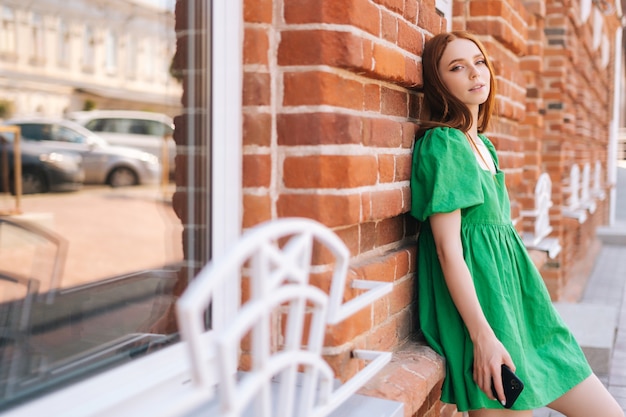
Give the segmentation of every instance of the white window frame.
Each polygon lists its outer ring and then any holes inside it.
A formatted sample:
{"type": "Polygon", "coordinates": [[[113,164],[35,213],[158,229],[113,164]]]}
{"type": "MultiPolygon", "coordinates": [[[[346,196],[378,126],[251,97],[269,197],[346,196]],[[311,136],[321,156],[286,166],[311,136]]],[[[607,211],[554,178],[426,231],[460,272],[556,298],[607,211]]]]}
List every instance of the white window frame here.
{"type": "Polygon", "coordinates": [[[12,54],[16,52],[16,14],[14,9],[8,6],[2,6],[0,21],[0,52],[5,53],[10,53],[12,54]]]}
{"type": "Polygon", "coordinates": [[[94,28],[89,24],[85,24],[83,32],[83,49],[82,53],[83,65],[86,68],[94,68],[95,51],[95,32],[94,28]]]}
{"type": "Polygon", "coordinates": [[[127,34],[126,49],[126,76],[131,79],[135,79],[137,75],[137,55],[139,50],[138,43],[137,39],[134,33],[127,34]]]}
{"type": "MultiPolygon", "coordinates": [[[[212,98],[212,115],[207,115],[207,122],[212,121],[213,148],[211,157],[212,177],[212,201],[220,202],[212,207],[212,256],[219,256],[241,236],[241,156],[242,152],[241,129],[241,105],[243,26],[242,1],[222,0],[212,0],[212,30],[209,36],[220,41],[212,43],[211,62],[221,63],[211,67],[213,86],[207,86],[206,94],[210,93],[212,98]]],[[[70,417],[165,415],[168,410],[168,398],[174,399],[177,405],[181,396],[189,395],[190,366],[185,345],[181,342],[97,375],[4,412],[3,417],[29,417],[43,415],[59,415],[70,417]]],[[[214,303],[213,325],[219,325],[221,318],[226,317],[229,311],[227,298],[223,298],[223,303],[214,303]]],[[[237,292],[229,288],[225,292],[227,297],[237,292]]],[[[211,44],[210,39],[206,40],[207,49],[211,44]]],[[[212,332],[208,332],[206,337],[211,337],[212,332]]]]}
{"type": "Polygon", "coordinates": [[[61,18],[58,23],[58,41],[57,62],[58,66],[63,67],[70,67],[70,48],[71,30],[70,25],[65,19],[61,18]]]}
{"type": "Polygon", "coordinates": [[[452,27],[452,20],[453,0],[436,0],[435,4],[436,8],[443,16],[446,20],[446,31],[450,31],[452,27]]]}
{"type": "Polygon", "coordinates": [[[107,73],[113,74],[117,71],[118,65],[118,56],[119,40],[117,33],[111,29],[106,32],[105,45],[105,65],[107,73]]]}
{"type": "Polygon", "coordinates": [[[31,15],[31,35],[32,47],[31,52],[33,61],[37,63],[41,62],[45,57],[45,46],[44,31],[45,33],[44,16],[39,13],[33,12],[31,15]]]}

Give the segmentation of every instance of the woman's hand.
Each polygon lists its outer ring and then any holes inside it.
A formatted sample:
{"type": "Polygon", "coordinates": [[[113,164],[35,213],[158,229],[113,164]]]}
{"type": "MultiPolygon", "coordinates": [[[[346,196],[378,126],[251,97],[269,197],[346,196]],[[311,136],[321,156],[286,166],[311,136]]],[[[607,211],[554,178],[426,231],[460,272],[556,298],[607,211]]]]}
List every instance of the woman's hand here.
{"type": "Polygon", "coordinates": [[[515,371],[515,366],[507,350],[497,338],[490,328],[486,331],[482,332],[473,340],[474,348],[473,378],[482,391],[491,399],[496,400],[500,400],[504,405],[505,401],[505,397],[501,375],[501,368],[502,364],[506,365],[513,371],[515,371]],[[492,379],[498,396],[498,398],[494,398],[491,387],[492,379]]]}

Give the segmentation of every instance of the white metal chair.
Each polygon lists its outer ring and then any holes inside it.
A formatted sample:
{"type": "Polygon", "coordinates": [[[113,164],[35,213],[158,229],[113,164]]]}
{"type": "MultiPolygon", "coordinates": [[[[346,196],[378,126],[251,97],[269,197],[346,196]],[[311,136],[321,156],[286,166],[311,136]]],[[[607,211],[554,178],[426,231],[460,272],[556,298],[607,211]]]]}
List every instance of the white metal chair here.
{"type": "Polygon", "coordinates": [[[354,350],[353,355],[368,362],[364,368],[344,384],[337,384],[331,367],[321,358],[326,325],[337,323],[391,291],[392,283],[360,280],[353,280],[349,286],[367,291],[347,302],[343,301],[350,254],[345,245],[329,228],[309,219],[289,218],[264,223],[248,231],[224,257],[208,264],[190,284],[177,303],[178,323],[183,342],[187,343],[194,373],[192,382],[198,390],[213,396],[218,389],[219,416],[292,417],[326,417],[351,396],[391,359],[390,352],[354,350]],[[241,288],[243,271],[249,279],[249,298],[239,306],[240,296],[235,297],[236,306],[231,316],[216,318],[208,331],[205,325],[206,311],[222,292],[225,285],[241,288]],[[309,283],[310,272],[326,268],[311,265],[314,242],[318,242],[333,254],[332,281],[328,294],[309,283]],[[238,373],[243,340],[250,342],[250,369],[238,373]],[[210,363],[215,363],[219,372],[217,384],[210,363]],[[206,332],[212,332],[212,337],[206,338],[206,332]],[[207,360],[214,353],[215,361],[207,360]]]}

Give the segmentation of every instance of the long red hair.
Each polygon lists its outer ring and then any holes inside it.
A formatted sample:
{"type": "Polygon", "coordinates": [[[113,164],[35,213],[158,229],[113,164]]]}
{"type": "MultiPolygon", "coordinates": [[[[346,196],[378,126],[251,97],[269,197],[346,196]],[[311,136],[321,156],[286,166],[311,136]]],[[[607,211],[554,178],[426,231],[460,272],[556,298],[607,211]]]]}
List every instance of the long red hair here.
{"type": "Polygon", "coordinates": [[[479,106],[477,131],[481,133],[487,129],[493,109],[495,105],[496,85],[494,70],[484,46],[474,34],[464,31],[454,31],[439,34],[427,41],[422,54],[423,84],[424,103],[429,113],[428,120],[421,120],[420,137],[426,129],[436,126],[446,126],[459,129],[465,132],[469,129],[472,123],[472,117],[469,108],[450,93],[442,81],[439,72],[438,66],[445,49],[450,42],[457,39],[466,39],[473,42],[479,49],[483,55],[490,74],[490,91],[487,100],[479,106]]]}

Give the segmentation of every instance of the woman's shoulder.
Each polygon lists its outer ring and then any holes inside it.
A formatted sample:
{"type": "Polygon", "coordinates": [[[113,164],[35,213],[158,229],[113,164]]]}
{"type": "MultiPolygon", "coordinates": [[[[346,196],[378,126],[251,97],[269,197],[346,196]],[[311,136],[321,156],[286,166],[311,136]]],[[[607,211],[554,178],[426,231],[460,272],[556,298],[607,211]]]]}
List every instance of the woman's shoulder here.
{"type": "Polygon", "coordinates": [[[422,136],[418,141],[422,143],[420,144],[429,148],[441,148],[446,149],[452,147],[463,146],[467,141],[465,134],[459,129],[448,127],[436,127],[426,130],[422,136]]]}

